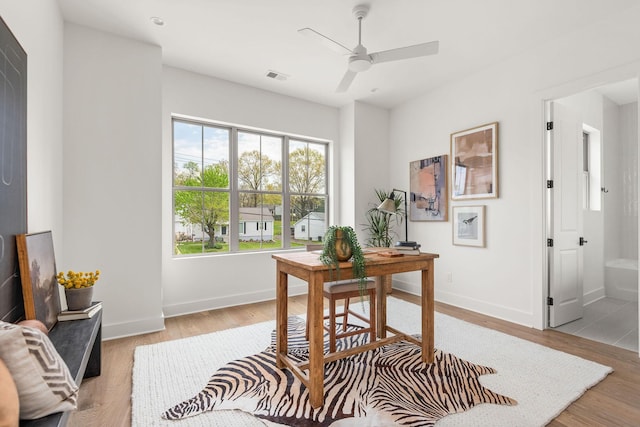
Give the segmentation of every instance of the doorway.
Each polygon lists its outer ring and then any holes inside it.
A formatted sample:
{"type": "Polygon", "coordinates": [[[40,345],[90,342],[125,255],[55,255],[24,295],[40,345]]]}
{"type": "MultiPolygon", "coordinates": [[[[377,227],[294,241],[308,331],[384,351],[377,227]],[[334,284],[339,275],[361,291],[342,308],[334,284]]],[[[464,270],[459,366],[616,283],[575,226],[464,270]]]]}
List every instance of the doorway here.
{"type": "Polygon", "coordinates": [[[547,106],[547,120],[554,123],[548,126],[547,157],[548,182],[547,213],[547,228],[550,234],[547,253],[548,277],[548,327],[564,332],[638,352],[638,184],[638,79],[632,79],[607,85],[549,102],[547,106]]]}

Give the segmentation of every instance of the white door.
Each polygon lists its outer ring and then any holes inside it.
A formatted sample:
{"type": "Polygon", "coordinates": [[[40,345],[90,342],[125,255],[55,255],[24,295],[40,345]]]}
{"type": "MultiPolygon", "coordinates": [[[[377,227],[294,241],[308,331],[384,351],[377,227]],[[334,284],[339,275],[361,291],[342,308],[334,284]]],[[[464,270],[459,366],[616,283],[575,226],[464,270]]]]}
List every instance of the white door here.
{"type": "Polygon", "coordinates": [[[582,125],[579,121],[577,115],[561,104],[554,102],[550,106],[553,129],[548,131],[550,148],[550,169],[552,174],[553,186],[550,190],[550,218],[549,231],[554,244],[549,248],[549,326],[555,327],[582,317],[583,305],[583,252],[580,242],[583,230],[582,209],[582,125]]]}

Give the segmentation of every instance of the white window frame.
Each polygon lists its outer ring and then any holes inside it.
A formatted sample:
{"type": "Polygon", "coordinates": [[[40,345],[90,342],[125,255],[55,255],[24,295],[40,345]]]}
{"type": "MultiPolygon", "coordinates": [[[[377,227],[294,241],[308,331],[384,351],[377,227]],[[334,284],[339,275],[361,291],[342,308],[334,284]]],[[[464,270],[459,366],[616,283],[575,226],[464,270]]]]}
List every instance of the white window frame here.
{"type": "MultiPolygon", "coordinates": [[[[282,214],[281,218],[282,226],[282,243],[280,248],[268,248],[257,251],[296,249],[291,246],[292,242],[291,234],[283,224],[291,224],[291,210],[290,201],[292,196],[309,196],[325,198],[325,218],[330,218],[330,199],[329,190],[330,186],[329,165],[330,141],[311,137],[304,137],[279,132],[267,131],[241,126],[199,119],[188,118],[180,115],[172,115],[172,166],[174,163],[175,150],[173,125],[176,121],[195,125],[216,127],[229,130],[230,139],[229,150],[229,189],[202,189],[203,193],[208,191],[229,192],[229,223],[224,225],[226,228],[229,247],[229,251],[219,252],[208,252],[204,250],[204,238],[202,245],[203,249],[202,253],[188,254],[190,256],[202,256],[221,255],[233,253],[250,253],[256,250],[248,251],[239,249],[239,236],[246,234],[247,228],[246,221],[239,221],[239,194],[244,193],[273,194],[280,195],[282,202],[282,214]],[[282,138],[281,168],[282,178],[281,191],[249,190],[239,190],[238,185],[238,153],[237,148],[239,131],[273,137],[282,138]],[[290,141],[324,145],[324,167],[325,179],[324,192],[310,194],[291,192],[289,186],[288,174],[289,168],[289,145],[290,141]]],[[[176,191],[184,190],[186,188],[176,186],[174,179],[174,168],[172,167],[172,195],[171,214],[174,226],[176,219],[174,195],[176,191]]],[[[175,229],[172,232],[172,240],[174,249],[177,243],[175,229]]],[[[266,231],[268,222],[258,221],[257,225],[263,224],[266,231]]],[[[177,254],[173,250],[173,257],[183,257],[187,255],[177,254]]],[[[190,191],[198,191],[189,186],[190,191]]],[[[325,230],[328,221],[325,219],[325,230]]]]}

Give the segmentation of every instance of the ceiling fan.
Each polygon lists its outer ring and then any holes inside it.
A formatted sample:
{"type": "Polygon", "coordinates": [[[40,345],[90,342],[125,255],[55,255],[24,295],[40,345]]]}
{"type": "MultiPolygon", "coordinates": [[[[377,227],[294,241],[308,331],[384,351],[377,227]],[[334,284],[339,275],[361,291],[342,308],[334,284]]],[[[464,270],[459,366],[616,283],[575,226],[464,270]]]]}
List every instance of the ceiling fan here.
{"type": "Polygon", "coordinates": [[[368,54],[366,49],[362,44],[361,37],[362,21],[367,15],[370,9],[368,4],[357,5],[353,9],[353,13],[358,21],[358,45],[351,49],[310,28],[301,28],[298,32],[308,36],[339,53],[349,55],[348,64],[348,69],[338,86],[335,92],[345,92],[350,86],[358,72],[366,71],[374,64],[432,55],[437,54],[439,47],[439,42],[435,41],[382,51],[368,54]]]}

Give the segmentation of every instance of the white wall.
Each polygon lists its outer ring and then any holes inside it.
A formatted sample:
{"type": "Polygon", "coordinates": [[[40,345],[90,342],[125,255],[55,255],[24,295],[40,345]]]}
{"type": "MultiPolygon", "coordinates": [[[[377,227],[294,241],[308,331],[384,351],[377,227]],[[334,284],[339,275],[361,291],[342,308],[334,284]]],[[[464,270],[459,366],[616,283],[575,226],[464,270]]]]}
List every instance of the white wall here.
{"type": "Polygon", "coordinates": [[[103,300],[103,337],[108,338],[156,330],[164,328],[161,307],[161,174],[162,149],[161,119],[161,51],[159,47],[136,42],[71,24],[66,24],[64,35],[64,194],[64,229],[63,244],[66,257],[59,269],[82,271],[101,269],[102,275],[95,287],[94,299],[103,300]]]}
{"type": "Polygon", "coordinates": [[[56,3],[31,0],[15,1],[11,0],[1,0],[0,5],[0,14],[27,54],[27,140],[28,232],[52,230],[56,257],[59,262],[65,260],[62,242],[63,229],[62,212],[62,179],[63,161],[62,152],[63,140],[62,136],[63,22],[56,3]],[[37,15],[32,12],[38,10],[37,15]]]}
{"type": "MultiPolygon", "coordinates": [[[[172,258],[171,186],[172,157],[171,114],[178,114],[281,132],[324,139],[332,141],[331,153],[335,153],[340,134],[338,109],[325,106],[165,66],[163,74],[162,125],[163,172],[162,177],[162,284],[164,313],[169,316],[275,298],[275,265],[270,252],[172,258]]],[[[293,279],[290,284],[290,293],[306,292],[306,286],[296,285],[293,279]]]]}
{"type": "Polygon", "coordinates": [[[389,189],[389,171],[387,165],[388,160],[387,155],[389,148],[389,111],[384,109],[357,101],[344,106],[340,110],[341,143],[339,149],[339,157],[340,171],[339,180],[340,186],[339,225],[351,225],[358,235],[358,239],[362,243],[366,242],[367,234],[363,229],[366,224],[366,212],[377,199],[375,189],[389,189]]]}
{"type": "MultiPolygon", "coordinates": [[[[519,323],[542,328],[545,324],[546,269],[545,258],[543,149],[544,133],[543,100],[558,98],[603,84],[637,76],[640,72],[639,28],[635,19],[640,13],[639,6],[626,12],[508,59],[461,81],[454,82],[397,107],[391,113],[389,156],[392,170],[407,170],[410,160],[450,153],[449,137],[452,132],[495,121],[500,122],[499,147],[499,198],[455,203],[451,205],[486,205],[487,248],[452,246],[451,222],[433,223],[410,222],[410,236],[422,244],[425,251],[440,253],[435,270],[436,296],[439,300],[519,323]],[[446,283],[447,272],[452,272],[453,283],[446,283]]],[[[393,284],[418,293],[419,277],[406,275],[393,284]]],[[[391,185],[400,188],[408,182],[408,178],[392,177],[391,185]]]]}
{"type": "Polygon", "coordinates": [[[377,189],[384,189],[388,191],[392,189],[389,184],[389,176],[398,172],[388,169],[389,133],[389,111],[360,102],[355,102],[355,133],[356,143],[355,147],[356,159],[353,170],[354,179],[356,184],[354,195],[355,206],[353,211],[355,227],[360,242],[363,247],[368,235],[362,230],[366,223],[366,212],[378,201],[375,191],[377,189]]]}
{"type": "Polygon", "coordinates": [[[27,232],[52,231],[55,256],[58,263],[64,262],[65,257],[62,240],[63,232],[63,182],[62,178],[63,162],[62,111],[63,85],[63,21],[55,2],[0,0],[0,15],[21,45],[27,55],[27,232]]]}
{"type": "Polygon", "coordinates": [[[605,152],[605,180],[603,185],[609,191],[603,195],[603,206],[605,214],[605,261],[621,258],[638,259],[638,161],[638,117],[637,102],[619,105],[605,98],[604,120],[606,132],[604,138],[603,145],[605,152]]]}
{"type": "Polygon", "coordinates": [[[623,201],[624,192],[623,188],[622,167],[624,159],[622,153],[622,146],[620,137],[619,106],[609,99],[605,97],[603,101],[603,124],[606,130],[603,140],[603,186],[609,191],[603,195],[604,227],[604,261],[620,258],[622,254],[620,244],[623,234],[620,225],[623,212],[623,201]]]}
{"type": "Polygon", "coordinates": [[[621,229],[620,252],[622,258],[638,259],[638,161],[638,111],[638,102],[621,105],[619,111],[620,137],[622,149],[621,188],[624,192],[622,199],[622,220],[618,223],[621,229]]]}
{"type": "Polygon", "coordinates": [[[340,202],[332,205],[332,209],[336,211],[338,220],[334,224],[355,226],[355,204],[356,182],[355,174],[356,154],[356,103],[351,103],[342,107],[339,112],[340,130],[340,143],[336,148],[337,155],[336,158],[337,173],[331,177],[338,182],[338,193],[336,196],[340,202]]]}

